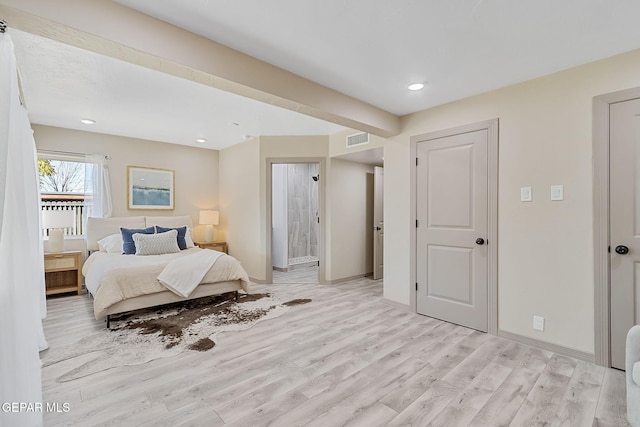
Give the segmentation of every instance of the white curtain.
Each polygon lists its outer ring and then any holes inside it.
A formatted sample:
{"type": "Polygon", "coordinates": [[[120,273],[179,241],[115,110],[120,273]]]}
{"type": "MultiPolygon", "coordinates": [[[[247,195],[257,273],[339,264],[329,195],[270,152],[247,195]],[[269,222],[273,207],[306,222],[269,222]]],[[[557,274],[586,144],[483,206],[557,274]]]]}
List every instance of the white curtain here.
{"type": "MultiPolygon", "coordinates": [[[[0,404],[8,402],[42,403],[41,366],[38,349],[45,346],[41,320],[45,313],[44,296],[44,270],[41,239],[37,164],[34,139],[26,111],[20,103],[16,62],[12,41],[8,33],[0,34],[0,404]]],[[[0,410],[0,426],[42,426],[42,412],[35,411],[14,413],[0,410]]]]}
{"type": "Polygon", "coordinates": [[[112,206],[109,171],[108,157],[101,155],[86,155],[85,182],[85,222],[87,217],[110,217],[112,214],[112,206]]]}

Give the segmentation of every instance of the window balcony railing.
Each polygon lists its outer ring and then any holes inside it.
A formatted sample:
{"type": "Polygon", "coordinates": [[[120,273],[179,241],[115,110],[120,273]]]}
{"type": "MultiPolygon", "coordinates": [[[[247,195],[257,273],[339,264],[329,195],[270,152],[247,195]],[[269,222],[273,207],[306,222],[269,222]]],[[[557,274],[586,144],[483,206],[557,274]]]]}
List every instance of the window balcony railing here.
{"type": "MultiPolygon", "coordinates": [[[[84,235],[83,216],[85,207],[84,198],[83,196],[71,195],[58,195],[42,194],[42,199],[41,203],[43,211],[58,210],[64,210],[73,211],[74,215],[74,225],[64,229],[64,235],[84,235]]],[[[45,235],[48,233],[44,230],[45,235]]]]}

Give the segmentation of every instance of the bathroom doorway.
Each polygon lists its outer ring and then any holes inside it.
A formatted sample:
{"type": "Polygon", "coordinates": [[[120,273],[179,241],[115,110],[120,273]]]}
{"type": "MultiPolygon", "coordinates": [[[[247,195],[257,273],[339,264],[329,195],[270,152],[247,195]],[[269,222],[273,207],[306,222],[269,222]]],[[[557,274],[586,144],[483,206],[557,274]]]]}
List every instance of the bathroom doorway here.
{"type": "Polygon", "coordinates": [[[319,192],[321,176],[319,163],[272,163],[271,168],[271,221],[272,225],[271,242],[271,259],[273,279],[272,283],[319,283],[320,241],[320,213],[319,192]]]}

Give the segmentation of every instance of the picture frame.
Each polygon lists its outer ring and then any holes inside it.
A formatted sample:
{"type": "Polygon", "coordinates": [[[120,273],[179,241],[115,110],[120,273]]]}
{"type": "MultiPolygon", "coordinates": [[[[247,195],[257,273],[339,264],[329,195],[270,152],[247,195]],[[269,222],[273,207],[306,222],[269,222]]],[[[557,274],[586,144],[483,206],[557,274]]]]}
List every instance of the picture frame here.
{"type": "Polygon", "coordinates": [[[175,205],[175,174],[174,170],[136,166],[127,166],[127,193],[128,209],[133,210],[173,210],[175,205]]]}

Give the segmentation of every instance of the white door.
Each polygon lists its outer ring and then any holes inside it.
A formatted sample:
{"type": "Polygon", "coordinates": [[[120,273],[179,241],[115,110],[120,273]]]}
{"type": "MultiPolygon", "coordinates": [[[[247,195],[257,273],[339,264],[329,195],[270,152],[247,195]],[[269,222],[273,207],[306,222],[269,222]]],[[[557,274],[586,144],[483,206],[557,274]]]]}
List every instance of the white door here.
{"type": "Polygon", "coordinates": [[[487,243],[488,219],[488,131],[484,129],[425,141],[417,143],[416,189],[417,215],[417,312],[422,314],[486,332],[488,325],[487,309],[488,303],[488,262],[487,243]]]}
{"type": "Polygon", "coordinates": [[[634,325],[640,323],[640,100],[633,100],[610,105],[610,254],[611,338],[611,363],[614,368],[625,369],[625,341],[628,330],[634,325]]]}
{"type": "Polygon", "coordinates": [[[383,193],[383,189],[384,169],[381,167],[374,167],[374,198],[373,243],[373,260],[374,264],[373,271],[373,278],[377,280],[383,278],[383,262],[384,232],[384,221],[383,214],[384,210],[383,193]]]}

